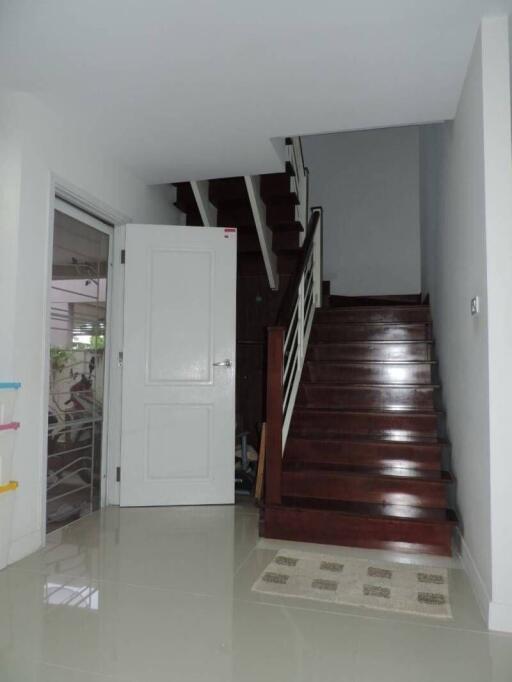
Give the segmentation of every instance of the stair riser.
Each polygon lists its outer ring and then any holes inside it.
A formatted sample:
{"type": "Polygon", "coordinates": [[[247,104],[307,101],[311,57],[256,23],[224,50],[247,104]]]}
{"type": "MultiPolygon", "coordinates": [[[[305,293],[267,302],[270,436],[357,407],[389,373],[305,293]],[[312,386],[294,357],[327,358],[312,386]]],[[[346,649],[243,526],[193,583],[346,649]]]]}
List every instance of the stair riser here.
{"type": "Polygon", "coordinates": [[[322,433],[323,438],[333,434],[390,435],[394,437],[412,438],[417,437],[436,437],[438,428],[438,417],[435,413],[422,415],[409,415],[397,413],[392,414],[356,412],[346,413],[330,413],[313,410],[301,410],[296,406],[291,425],[290,434],[308,437],[312,434],[322,433]]]}
{"type": "Polygon", "coordinates": [[[365,297],[352,297],[333,294],[328,301],[331,308],[342,307],[356,307],[369,306],[373,307],[386,306],[409,306],[421,304],[421,295],[417,294],[405,295],[365,297]]]}
{"type": "Polygon", "coordinates": [[[314,408],[367,409],[387,409],[391,408],[423,411],[429,411],[435,409],[435,388],[426,386],[410,388],[400,387],[353,387],[337,385],[327,386],[317,386],[313,384],[302,384],[299,389],[297,404],[314,408]]]}
{"type": "Polygon", "coordinates": [[[451,556],[452,525],[439,523],[416,523],[405,520],[389,519],[356,518],[331,511],[288,508],[284,507],[267,507],[264,512],[260,532],[264,537],[287,540],[357,547],[382,549],[451,556]]]}
{"type": "Polygon", "coordinates": [[[447,487],[445,482],[438,482],[402,479],[394,480],[381,476],[357,476],[343,475],[338,472],[284,471],[282,475],[282,496],[333,500],[347,502],[355,502],[403,505],[411,507],[436,508],[441,509],[447,507],[447,487]]]}
{"type": "Polygon", "coordinates": [[[258,237],[256,233],[245,233],[239,229],[237,239],[237,248],[238,252],[242,253],[249,252],[259,252],[261,249],[258,237]]]}
{"type": "MultiPolygon", "coordinates": [[[[274,200],[284,199],[290,197],[291,191],[291,184],[289,175],[285,173],[275,173],[271,174],[265,174],[260,176],[260,193],[262,198],[265,202],[270,203],[274,200]]],[[[292,194],[293,200],[295,200],[295,195],[292,194]]]]}
{"type": "Polygon", "coordinates": [[[380,308],[376,309],[368,308],[348,308],[333,308],[326,310],[322,309],[317,311],[316,318],[318,322],[330,324],[338,324],[359,322],[390,323],[400,323],[431,322],[430,309],[427,307],[402,308],[398,307],[380,308]]]}
{"type": "Polygon", "coordinates": [[[415,470],[436,471],[441,470],[442,452],[442,445],[413,445],[398,443],[386,443],[331,441],[323,441],[307,440],[289,437],[286,445],[285,460],[301,462],[305,465],[326,465],[369,468],[390,467],[410,468],[415,470]]]}
{"type": "Polygon", "coordinates": [[[194,196],[190,183],[186,182],[182,183],[178,183],[176,186],[176,201],[175,203],[181,211],[186,212],[194,210],[197,210],[197,203],[194,196]]]}
{"type": "Polygon", "coordinates": [[[362,361],[366,360],[375,361],[429,361],[432,357],[432,348],[430,343],[377,343],[367,342],[365,343],[348,343],[337,345],[333,344],[317,345],[310,343],[308,348],[307,359],[312,360],[336,362],[349,361],[362,361]]]}
{"type": "Polygon", "coordinates": [[[234,178],[229,178],[210,180],[209,185],[209,201],[215,206],[219,208],[226,207],[234,208],[238,206],[242,206],[248,203],[248,196],[244,180],[241,176],[234,178]]]}
{"type": "Polygon", "coordinates": [[[299,247],[299,231],[274,231],[272,239],[272,247],[274,252],[285,249],[295,249],[299,247]]]}
{"type": "Polygon", "coordinates": [[[296,220],[295,214],[296,212],[294,203],[288,203],[274,204],[267,205],[266,215],[267,225],[271,226],[291,223],[296,220]]]}
{"type": "Polygon", "coordinates": [[[395,364],[385,365],[340,365],[332,363],[317,363],[307,362],[303,372],[303,380],[322,383],[337,383],[344,384],[349,383],[404,384],[431,384],[432,376],[431,365],[427,363],[420,365],[395,364]]]}
{"type": "Polygon", "coordinates": [[[238,276],[264,276],[266,272],[263,260],[261,253],[252,252],[249,254],[240,253],[237,262],[237,270],[238,276]]]}
{"type": "Polygon", "coordinates": [[[297,266],[299,251],[291,254],[278,253],[278,270],[279,274],[291,274],[295,273],[297,266]]]}
{"type": "Polygon", "coordinates": [[[431,339],[431,329],[429,325],[425,324],[417,324],[405,326],[397,325],[397,326],[354,324],[341,325],[314,324],[311,333],[311,342],[318,342],[368,341],[427,341],[431,339]]]}
{"type": "Polygon", "coordinates": [[[247,205],[236,209],[222,209],[218,211],[217,222],[218,225],[224,227],[250,227],[256,230],[255,226],[254,219],[247,199],[247,205]]]}
{"type": "Polygon", "coordinates": [[[198,211],[196,212],[190,212],[186,214],[186,225],[189,226],[203,226],[203,222],[198,211]]]}

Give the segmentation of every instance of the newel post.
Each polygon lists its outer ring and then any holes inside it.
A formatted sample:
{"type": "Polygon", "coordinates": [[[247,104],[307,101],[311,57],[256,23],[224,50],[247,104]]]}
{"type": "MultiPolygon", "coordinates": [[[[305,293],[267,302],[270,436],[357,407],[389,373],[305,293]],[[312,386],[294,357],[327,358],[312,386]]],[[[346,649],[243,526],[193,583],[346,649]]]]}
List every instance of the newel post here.
{"type": "Polygon", "coordinates": [[[265,471],[265,505],[281,505],[282,442],[283,416],[283,386],[285,329],[281,327],[270,327],[268,331],[267,366],[267,399],[266,403],[267,425],[267,437],[265,471]]]}

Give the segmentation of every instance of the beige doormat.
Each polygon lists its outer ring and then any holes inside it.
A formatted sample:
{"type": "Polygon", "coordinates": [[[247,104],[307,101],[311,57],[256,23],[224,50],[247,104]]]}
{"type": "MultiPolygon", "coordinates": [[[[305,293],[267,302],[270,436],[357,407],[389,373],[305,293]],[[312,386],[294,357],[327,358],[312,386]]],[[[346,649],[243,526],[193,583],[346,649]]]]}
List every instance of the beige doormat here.
{"type": "Polygon", "coordinates": [[[273,595],[293,597],[375,609],[442,618],[451,618],[447,570],[406,564],[374,562],[361,559],[302,552],[291,550],[280,550],[253,586],[252,591],[273,595]]]}

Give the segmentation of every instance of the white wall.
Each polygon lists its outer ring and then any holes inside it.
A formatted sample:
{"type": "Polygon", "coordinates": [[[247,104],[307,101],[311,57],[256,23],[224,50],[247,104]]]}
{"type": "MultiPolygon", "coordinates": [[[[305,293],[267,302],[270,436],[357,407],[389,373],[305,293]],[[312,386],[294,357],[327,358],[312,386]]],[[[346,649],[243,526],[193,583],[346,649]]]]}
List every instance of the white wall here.
{"type": "Polygon", "coordinates": [[[324,279],[331,280],[331,293],[342,295],[414,294],[420,291],[419,158],[419,136],[417,127],[405,127],[303,137],[304,160],[310,171],[310,204],[324,206],[324,279]]]}
{"type": "Polygon", "coordinates": [[[422,285],[425,293],[430,292],[437,350],[439,358],[457,488],[457,500],[463,523],[463,557],[481,605],[493,629],[512,630],[512,517],[509,511],[510,483],[512,476],[510,449],[512,426],[508,388],[512,380],[512,317],[510,305],[512,286],[512,163],[511,155],[508,35],[506,18],[484,19],[476,40],[454,121],[421,130],[422,285]],[[470,313],[470,299],[476,295],[480,297],[480,314],[473,318],[470,313]]]}
{"type": "Polygon", "coordinates": [[[70,125],[65,125],[34,98],[24,94],[3,94],[0,99],[1,123],[0,141],[1,145],[0,185],[2,189],[0,271],[4,276],[4,264],[8,265],[7,275],[2,282],[1,312],[2,326],[0,353],[0,377],[4,380],[14,379],[23,382],[19,393],[16,417],[22,424],[17,436],[14,476],[21,484],[16,496],[13,542],[9,560],[15,560],[37,548],[42,540],[42,502],[45,447],[43,436],[46,419],[46,361],[44,346],[46,337],[47,293],[48,287],[52,189],[54,176],[58,176],[66,185],[77,188],[93,201],[136,222],[161,223],[179,223],[179,216],[170,204],[171,196],[168,188],[151,188],[138,179],[133,172],[103,155],[93,141],[75,133],[70,125]]]}
{"type": "Polygon", "coordinates": [[[489,338],[489,395],[491,474],[492,602],[490,608],[489,621],[491,629],[506,629],[512,632],[512,516],[510,512],[510,491],[512,479],[512,460],[511,456],[512,428],[510,390],[512,383],[512,155],[509,38],[507,18],[485,20],[482,25],[483,45],[484,117],[487,269],[489,338]]]}

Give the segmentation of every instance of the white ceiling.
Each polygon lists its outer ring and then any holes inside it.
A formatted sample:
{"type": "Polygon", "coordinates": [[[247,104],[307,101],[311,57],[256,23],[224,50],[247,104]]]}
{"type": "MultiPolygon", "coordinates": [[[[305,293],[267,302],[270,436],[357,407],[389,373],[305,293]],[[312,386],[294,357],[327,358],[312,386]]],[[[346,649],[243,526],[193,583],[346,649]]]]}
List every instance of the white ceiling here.
{"type": "Polygon", "coordinates": [[[105,149],[131,166],[150,183],[264,172],[281,169],[272,137],[430,122],[452,118],[481,15],[512,13],[512,0],[0,0],[0,86],[34,93],[50,106],[94,135],[105,149]]]}

